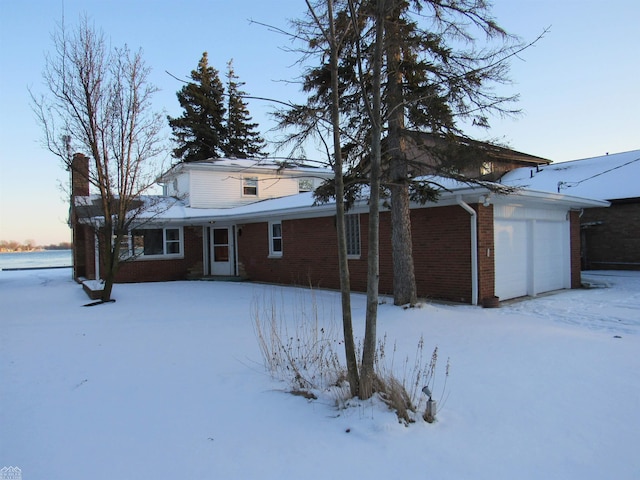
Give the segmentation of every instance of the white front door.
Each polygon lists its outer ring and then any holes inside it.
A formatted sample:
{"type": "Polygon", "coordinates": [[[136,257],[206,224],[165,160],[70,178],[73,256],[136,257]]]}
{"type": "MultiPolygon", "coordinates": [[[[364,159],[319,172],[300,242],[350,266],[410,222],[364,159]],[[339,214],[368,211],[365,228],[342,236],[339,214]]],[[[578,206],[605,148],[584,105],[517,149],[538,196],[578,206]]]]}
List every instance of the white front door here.
{"type": "Polygon", "coordinates": [[[223,276],[233,275],[233,244],[231,232],[231,227],[215,227],[211,229],[211,275],[225,275],[223,276]]]}

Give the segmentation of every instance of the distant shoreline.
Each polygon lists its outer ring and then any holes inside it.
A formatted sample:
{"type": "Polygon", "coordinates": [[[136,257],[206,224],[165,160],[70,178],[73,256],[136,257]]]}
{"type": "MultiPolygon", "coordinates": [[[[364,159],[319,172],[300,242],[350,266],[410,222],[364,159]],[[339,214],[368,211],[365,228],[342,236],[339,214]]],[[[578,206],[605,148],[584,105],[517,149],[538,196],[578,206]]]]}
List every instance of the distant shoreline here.
{"type": "Polygon", "coordinates": [[[14,252],[3,251],[0,255],[0,270],[25,269],[45,268],[54,267],[67,267],[72,265],[73,261],[71,249],[46,249],[42,248],[38,250],[24,251],[12,251],[14,252]]]}
{"type": "Polygon", "coordinates": [[[13,253],[31,253],[36,252],[53,251],[57,251],[70,250],[70,247],[49,248],[41,247],[30,249],[21,249],[17,250],[3,249],[0,250],[0,254],[13,253]]]}
{"type": "Polygon", "coordinates": [[[15,271],[39,270],[52,269],[69,269],[73,267],[70,265],[66,265],[64,266],[54,266],[32,267],[23,267],[5,268],[1,268],[0,271],[6,272],[15,271]]]}

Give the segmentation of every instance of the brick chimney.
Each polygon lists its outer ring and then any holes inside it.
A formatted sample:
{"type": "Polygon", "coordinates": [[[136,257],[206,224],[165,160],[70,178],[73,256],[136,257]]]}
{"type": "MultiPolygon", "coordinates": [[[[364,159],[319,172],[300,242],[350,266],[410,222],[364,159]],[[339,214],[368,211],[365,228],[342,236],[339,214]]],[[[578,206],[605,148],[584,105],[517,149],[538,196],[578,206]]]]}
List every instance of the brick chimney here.
{"type": "Polygon", "coordinates": [[[81,153],[74,153],[71,164],[72,190],[72,197],[85,196],[89,196],[89,158],[81,153]]]}

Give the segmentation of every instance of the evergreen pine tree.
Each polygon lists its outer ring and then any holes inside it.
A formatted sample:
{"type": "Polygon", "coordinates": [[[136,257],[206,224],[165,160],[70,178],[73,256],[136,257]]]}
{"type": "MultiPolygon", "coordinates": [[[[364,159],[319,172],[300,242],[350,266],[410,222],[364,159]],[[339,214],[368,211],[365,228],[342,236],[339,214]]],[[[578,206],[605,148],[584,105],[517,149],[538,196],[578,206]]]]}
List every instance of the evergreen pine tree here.
{"type": "Polygon", "coordinates": [[[227,93],[228,97],[227,108],[227,120],[226,124],[227,132],[227,141],[224,147],[225,154],[230,157],[248,158],[255,157],[262,157],[266,155],[263,150],[265,146],[265,141],[255,129],[258,127],[258,123],[251,123],[252,117],[251,118],[246,102],[242,99],[247,93],[241,90],[245,82],[239,82],[233,67],[233,59],[227,63],[227,93]]]}
{"type": "Polygon", "coordinates": [[[169,123],[173,131],[174,140],[179,146],[173,150],[173,156],[185,162],[189,162],[224,156],[228,136],[225,123],[224,88],[218,76],[218,71],[208,64],[208,53],[204,52],[196,70],[191,71],[192,82],[187,83],[177,94],[179,102],[184,111],[183,116],[176,118],[168,117],[169,123]]]}
{"type": "MultiPolygon", "coordinates": [[[[487,2],[475,0],[385,0],[383,77],[381,88],[383,119],[382,182],[390,195],[394,274],[394,304],[416,303],[410,231],[409,199],[424,202],[436,199],[440,187],[427,181],[413,182],[414,171],[431,173],[471,182],[481,181],[461,176],[465,160],[482,158],[479,148],[461,157],[466,147],[460,121],[488,128],[489,114],[506,115],[516,112],[508,106],[518,96],[503,96],[492,90],[495,83],[507,83],[508,60],[527,47],[499,27],[492,17],[487,2]],[[413,131],[424,132],[444,141],[434,147],[410,144],[413,131]],[[432,162],[426,165],[414,154],[421,148],[432,162]],[[476,47],[484,37],[487,45],[476,47]]],[[[351,169],[345,182],[357,189],[368,181],[368,138],[372,128],[367,119],[366,98],[372,95],[371,77],[374,26],[381,20],[373,15],[377,2],[373,0],[352,1],[335,0],[339,28],[344,27],[339,63],[341,110],[343,117],[343,137],[349,139],[342,149],[351,169]]],[[[327,120],[329,66],[326,51],[320,55],[320,65],[305,72],[303,88],[308,94],[307,105],[294,107],[277,115],[281,128],[298,127],[292,138],[297,141],[316,131],[316,123],[327,120]]],[[[308,24],[301,20],[297,25],[310,50],[325,43],[323,31],[308,35],[308,24]]],[[[328,183],[325,188],[316,190],[316,197],[322,202],[336,193],[328,183]]]]}

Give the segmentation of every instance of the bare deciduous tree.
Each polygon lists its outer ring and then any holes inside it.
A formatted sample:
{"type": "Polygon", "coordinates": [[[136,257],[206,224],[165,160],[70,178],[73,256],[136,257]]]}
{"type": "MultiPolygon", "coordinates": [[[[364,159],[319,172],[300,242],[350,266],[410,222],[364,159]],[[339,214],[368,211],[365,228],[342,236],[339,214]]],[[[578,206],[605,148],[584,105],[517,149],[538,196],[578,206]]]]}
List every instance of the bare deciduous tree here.
{"type": "Polygon", "coordinates": [[[46,57],[43,75],[46,93],[38,97],[31,91],[33,107],[44,134],[44,143],[47,149],[58,157],[67,169],[72,169],[71,151],[81,151],[92,159],[87,179],[98,199],[91,203],[93,223],[98,238],[104,284],[102,301],[111,300],[112,285],[120,263],[120,248],[132,224],[145,208],[140,198],[155,182],[158,167],[156,160],[163,151],[161,143],[162,115],[152,112],[151,99],[157,88],[149,82],[150,69],[146,66],[140,51],[134,53],[127,48],[110,48],[105,36],[92,25],[86,17],[81,17],[76,29],[69,31],[61,24],[52,35],[54,51],[46,57]]]}

